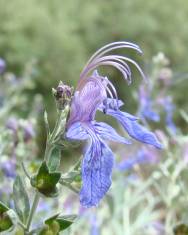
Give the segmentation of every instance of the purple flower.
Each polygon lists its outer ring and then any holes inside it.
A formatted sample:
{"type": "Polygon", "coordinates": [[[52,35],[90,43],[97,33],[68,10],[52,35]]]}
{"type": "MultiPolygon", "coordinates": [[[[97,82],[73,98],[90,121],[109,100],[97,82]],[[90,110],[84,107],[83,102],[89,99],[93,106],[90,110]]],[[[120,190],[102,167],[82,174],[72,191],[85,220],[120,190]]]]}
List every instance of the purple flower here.
{"type": "Polygon", "coordinates": [[[134,155],[127,158],[123,160],[119,163],[116,166],[117,169],[121,171],[124,171],[132,169],[136,164],[142,164],[146,163],[151,164],[156,163],[158,161],[158,157],[156,152],[149,148],[142,147],[142,148],[138,150],[138,152],[134,154],[134,155]]]}
{"type": "Polygon", "coordinates": [[[24,141],[27,142],[33,138],[34,136],[35,138],[35,131],[32,123],[31,122],[27,122],[24,127],[24,125],[23,124],[24,136],[24,141]]]}
{"type": "Polygon", "coordinates": [[[175,107],[172,101],[171,97],[167,97],[164,103],[164,107],[166,112],[166,124],[169,129],[170,129],[173,134],[174,134],[178,131],[177,130],[176,126],[173,120],[173,115],[175,107]]]}
{"type": "Polygon", "coordinates": [[[87,141],[84,153],[84,157],[82,163],[82,187],[80,193],[80,201],[82,205],[87,207],[96,206],[106,193],[110,187],[111,183],[111,176],[114,160],[113,153],[104,140],[110,140],[125,144],[129,144],[132,142],[119,135],[112,127],[105,123],[95,121],[95,115],[97,110],[101,111],[115,118],[132,138],[147,144],[152,145],[161,149],[161,145],[154,134],[146,129],[140,124],[138,122],[138,118],[128,113],[120,111],[120,108],[124,103],[118,99],[117,93],[115,88],[108,78],[100,75],[98,73],[95,69],[99,67],[99,66],[108,65],[115,67],[122,73],[124,79],[130,84],[131,82],[131,72],[127,62],[129,62],[136,66],[144,79],[145,77],[141,69],[136,62],[127,57],[114,54],[109,54],[116,49],[129,48],[141,53],[141,51],[137,45],[126,42],[114,42],[103,47],[96,52],[89,60],[82,72],[81,71],[80,79],[71,104],[70,115],[67,125],[66,137],[71,140],[87,141]]]}
{"type": "Polygon", "coordinates": [[[163,107],[166,114],[165,119],[165,121],[166,125],[173,135],[174,134],[177,132],[177,128],[173,120],[173,116],[175,107],[174,103],[173,105],[172,97],[168,96],[166,97],[165,97],[159,100],[159,102],[163,107]]]}
{"type": "Polygon", "coordinates": [[[5,71],[6,65],[5,61],[1,58],[0,59],[0,74],[1,74],[5,71]]]}
{"type": "Polygon", "coordinates": [[[141,86],[140,87],[139,93],[140,103],[140,108],[139,112],[141,115],[141,117],[145,118],[152,121],[157,122],[161,119],[160,118],[159,114],[155,111],[153,109],[153,103],[150,97],[150,89],[146,89],[143,85],[141,86]]]}
{"type": "Polygon", "coordinates": [[[15,178],[16,174],[16,164],[15,159],[11,159],[13,160],[8,160],[4,161],[1,165],[1,167],[6,177],[15,178]]]}

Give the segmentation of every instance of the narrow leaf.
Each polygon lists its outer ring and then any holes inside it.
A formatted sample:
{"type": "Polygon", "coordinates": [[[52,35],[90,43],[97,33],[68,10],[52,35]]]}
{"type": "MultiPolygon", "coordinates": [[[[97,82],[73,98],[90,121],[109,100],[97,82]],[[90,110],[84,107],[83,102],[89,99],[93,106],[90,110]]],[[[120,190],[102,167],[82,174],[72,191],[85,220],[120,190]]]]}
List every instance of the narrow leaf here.
{"type": "Polygon", "coordinates": [[[20,176],[17,176],[14,182],[13,187],[13,197],[15,208],[16,211],[21,221],[24,223],[26,222],[29,215],[30,209],[30,205],[28,195],[23,181],[20,176]]]}
{"type": "Polygon", "coordinates": [[[68,215],[66,216],[58,216],[56,220],[59,224],[60,226],[60,231],[62,231],[66,229],[74,223],[75,219],[76,221],[77,215],[68,215]]]}
{"type": "Polygon", "coordinates": [[[48,197],[56,197],[58,194],[58,190],[56,186],[56,185],[59,181],[61,176],[61,173],[59,172],[50,172],[48,167],[46,163],[47,162],[43,162],[40,167],[37,174],[32,177],[31,180],[31,185],[36,188],[38,189],[38,191],[48,197]]]}
{"type": "Polygon", "coordinates": [[[9,209],[4,203],[0,201],[0,213],[3,213],[9,210],[9,209]]]}
{"type": "Polygon", "coordinates": [[[39,234],[42,235],[50,234],[57,235],[62,231],[68,228],[74,222],[77,217],[77,215],[70,215],[62,216],[57,214],[52,217],[51,217],[45,221],[45,225],[42,229],[39,234]]]}
{"type": "Polygon", "coordinates": [[[50,171],[51,172],[58,170],[59,166],[60,166],[61,154],[61,150],[57,148],[53,148],[55,149],[53,150],[48,162],[48,164],[47,164],[50,171]]]}

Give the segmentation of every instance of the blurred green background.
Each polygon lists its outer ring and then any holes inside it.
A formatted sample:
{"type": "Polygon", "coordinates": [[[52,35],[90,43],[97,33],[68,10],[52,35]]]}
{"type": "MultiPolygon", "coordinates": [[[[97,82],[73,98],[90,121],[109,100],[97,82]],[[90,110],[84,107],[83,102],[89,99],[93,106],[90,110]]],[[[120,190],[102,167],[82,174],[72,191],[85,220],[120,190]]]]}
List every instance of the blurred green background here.
{"type": "MultiPolygon", "coordinates": [[[[50,95],[51,88],[56,86],[59,80],[72,85],[76,85],[81,70],[89,57],[99,48],[109,42],[120,40],[125,40],[135,42],[143,49],[144,53],[143,57],[131,54],[132,58],[140,62],[147,74],[148,65],[152,57],[160,51],[164,52],[170,60],[174,73],[174,84],[171,89],[176,105],[180,108],[186,109],[188,83],[186,79],[188,71],[187,67],[188,59],[187,53],[188,31],[188,4],[187,0],[124,0],[120,1],[114,0],[98,0],[94,1],[84,0],[71,0],[67,1],[59,0],[31,0],[27,1],[23,0],[0,0],[0,56],[6,60],[8,65],[8,70],[13,71],[17,76],[21,76],[25,64],[35,59],[37,63],[37,73],[35,73],[35,87],[32,91],[32,94],[39,93],[43,95],[45,107],[50,110],[50,120],[52,124],[55,119],[55,108],[53,104],[53,100],[50,95]]],[[[130,90],[135,90],[134,86],[129,89],[127,85],[121,86],[122,79],[114,79],[118,84],[120,94],[126,98],[130,97],[130,90]]],[[[135,101],[129,99],[127,103],[130,110],[134,110],[135,101]]],[[[112,78],[120,74],[110,70],[112,78]]]]}
{"type": "MultiPolygon", "coordinates": [[[[35,120],[33,125],[37,132],[36,138],[26,144],[21,134],[16,151],[18,162],[29,159],[34,163],[32,167],[36,169],[34,157],[42,158],[45,146],[46,132],[44,127],[43,114],[45,108],[48,113],[51,128],[56,120],[56,108],[51,92],[51,87],[56,87],[60,80],[67,84],[75,87],[82,69],[89,58],[96,50],[108,43],[120,40],[130,41],[139,45],[144,53],[142,57],[127,49],[123,52],[139,63],[151,80],[155,69],[152,64],[152,58],[161,51],[169,58],[170,63],[169,67],[173,72],[172,82],[164,96],[172,96],[176,107],[173,118],[176,125],[186,136],[188,132],[188,125],[182,117],[180,111],[183,110],[188,114],[188,24],[188,0],[71,0],[0,0],[0,55],[7,63],[6,73],[0,76],[0,124],[1,134],[0,143],[6,142],[4,154],[0,160],[8,159],[12,148],[12,140],[3,128],[10,116],[14,116],[22,123],[35,120]],[[7,78],[11,77],[9,72],[15,74],[17,79],[12,79],[13,85],[7,78]]],[[[187,165],[181,160],[184,153],[184,145],[188,138],[177,134],[168,138],[163,136],[166,150],[160,152],[161,159],[164,163],[164,167],[158,164],[143,170],[138,167],[133,170],[140,178],[134,186],[125,187],[121,184],[129,173],[122,174],[113,180],[112,194],[113,202],[110,197],[106,199],[112,201],[109,211],[104,203],[104,210],[97,210],[102,221],[101,228],[113,233],[112,227],[125,226],[127,229],[138,226],[135,221],[140,220],[140,225],[145,229],[145,224],[152,220],[152,215],[158,213],[158,209],[162,209],[162,216],[157,216],[165,225],[169,223],[169,227],[185,215],[187,220],[187,183],[187,165]],[[135,217],[131,222],[127,219],[127,228],[121,221],[125,214],[124,208],[126,208],[131,218],[135,217]],[[156,189],[161,188],[159,194],[149,188],[150,179],[153,184],[158,182],[156,189]],[[112,217],[111,208],[115,211],[112,217]],[[158,174],[160,178],[153,178],[158,174]],[[155,173],[150,175],[150,170],[155,173]],[[156,208],[155,199],[158,204],[156,208]],[[173,221],[176,214],[177,218],[173,221]],[[181,191],[178,186],[182,187],[181,191]],[[159,195],[163,196],[158,199],[159,195]]],[[[104,70],[116,86],[119,95],[125,102],[126,111],[135,114],[139,106],[138,96],[139,86],[142,81],[138,72],[132,66],[133,72],[133,84],[129,87],[123,80],[120,73],[110,67],[104,70]]],[[[78,159],[79,149],[66,149],[63,153],[62,167],[67,168],[78,159]]],[[[128,157],[137,152],[140,146],[133,145],[132,149],[125,150],[112,145],[118,157],[122,151],[122,156],[128,157]]],[[[164,116],[159,124],[150,123],[153,130],[162,129],[166,134],[164,116]]],[[[78,225],[84,235],[84,226],[88,226],[89,216],[78,225]]],[[[3,191],[7,188],[7,178],[3,178],[1,173],[0,178],[3,191]]],[[[161,94],[160,85],[157,85],[154,93],[161,94]]],[[[66,198],[63,192],[62,199],[66,198]]]]}

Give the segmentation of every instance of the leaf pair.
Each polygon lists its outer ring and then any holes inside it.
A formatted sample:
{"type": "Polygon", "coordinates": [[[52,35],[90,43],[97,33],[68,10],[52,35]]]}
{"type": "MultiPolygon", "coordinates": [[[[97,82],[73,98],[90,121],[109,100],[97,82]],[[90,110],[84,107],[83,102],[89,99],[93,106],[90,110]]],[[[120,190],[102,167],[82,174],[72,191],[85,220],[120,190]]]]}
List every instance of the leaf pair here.
{"type": "Polygon", "coordinates": [[[68,228],[75,220],[77,216],[75,215],[62,216],[58,214],[50,218],[45,221],[45,224],[41,231],[40,231],[39,235],[45,235],[50,234],[55,235],[59,235],[60,232],[68,228]]]}
{"type": "Polygon", "coordinates": [[[31,180],[31,185],[36,188],[39,192],[47,197],[56,197],[58,194],[58,190],[56,186],[60,179],[62,173],[54,171],[50,171],[49,167],[48,167],[46,162],[43,162],[40,167],[37,174],[32,177],[31,180]]]}
{"type": "Polygon", "coordinates": [[[10,209],[5,205],[1,202],[0,203],[0,233],[4,231],[11,230],[11,229],[13,226],[14,225],[11,218],[8,213],[8,212],[10,209]]]}

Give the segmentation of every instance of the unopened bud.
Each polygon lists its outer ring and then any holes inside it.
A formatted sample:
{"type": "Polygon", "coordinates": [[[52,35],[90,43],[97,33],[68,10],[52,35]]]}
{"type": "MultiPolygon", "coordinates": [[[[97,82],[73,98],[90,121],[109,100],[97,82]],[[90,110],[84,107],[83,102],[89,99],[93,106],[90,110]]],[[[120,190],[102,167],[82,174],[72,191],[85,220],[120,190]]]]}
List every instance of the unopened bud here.
{"type": "Polygon", "coordinates": [[[66,108],[64,107],[70,104],[73,92],[73,87],[67,86],[69,85],[64,85],[63,82],[60,81],[60,82],[57,88],[55,90],[53,87],[52,91],[57,103],[58,109],[62,110],[62,109],[66,108]]]}

